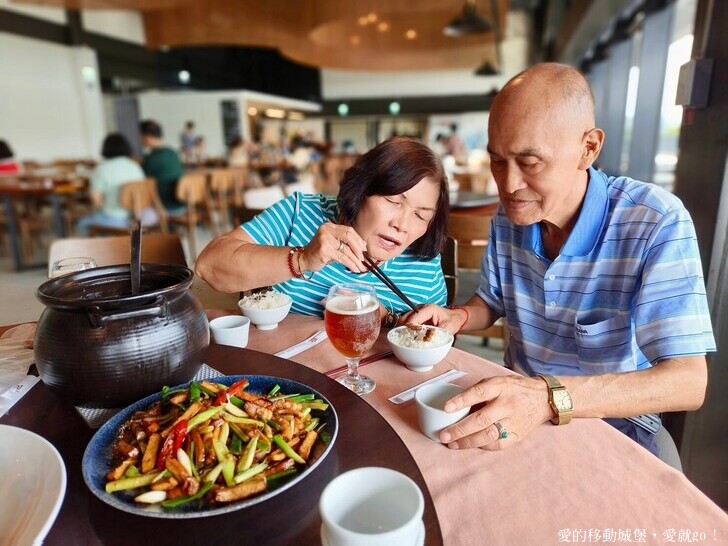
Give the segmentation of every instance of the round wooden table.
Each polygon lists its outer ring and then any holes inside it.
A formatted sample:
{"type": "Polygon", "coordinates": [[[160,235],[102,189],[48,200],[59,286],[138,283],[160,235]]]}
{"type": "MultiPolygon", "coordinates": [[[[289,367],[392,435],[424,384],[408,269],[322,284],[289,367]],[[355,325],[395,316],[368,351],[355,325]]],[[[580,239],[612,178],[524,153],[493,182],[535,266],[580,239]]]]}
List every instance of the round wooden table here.
{"type": "Polygon", "coordinates": [[[2,424],[20,427],[37,433],[50,441],[60,452],[65,462],[68,478],[67,492],[60,512],[44,544],[80,545],[97,544],[113,545],[150,544],[198,545],[271,544],[320,544],[320,518],[318,504],[322,490],[334,477],[348,470],[365,466],[384,466],[406,474],[419,485],[425,500],[424,518],[427,545],[442,545],[442,536],[432,500],[418,467],[401,439],[380,414],[365,401],[333,380],[305,366],[264,353],[211,344],[203,361],[225,375],[248,374],[279,376],[295,380],[316,389],[330,400],[339,417],[339,433],[333,449],[316,470],[298,484],[265,502],[234,512],[218,516],[183,520],[164,520],[138,516],[119,511],[98,500],[86,487],[81,474],[81,462],[85,448],[94,433],[71,406],[48,389],[43,383],[39,383],[0,420],[2,424]]]}

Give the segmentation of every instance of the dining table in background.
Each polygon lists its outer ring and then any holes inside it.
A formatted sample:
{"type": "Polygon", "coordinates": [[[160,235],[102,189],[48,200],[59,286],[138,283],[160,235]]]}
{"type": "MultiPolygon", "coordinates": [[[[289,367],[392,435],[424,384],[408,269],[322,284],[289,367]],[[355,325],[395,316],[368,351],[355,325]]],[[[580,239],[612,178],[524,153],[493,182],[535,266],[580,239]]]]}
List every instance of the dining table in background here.
{"type": "Polygon", "coordinates": [[[26,263],[23,254],[21,236],[20,218],[18,214],[17,203],[24,200],[40,200],[47,199],[51,206],[52,214],[53,230],[57,238],[66,237],[66,230],[63,212],[63,200],[67,197],[82,194],[88,191],[88,180],[81,177],[65,177],[49,178],[26,177],[22,178],[10,177],[0,177],[0,197],[2,197],[10,243],[16,270],[19,272],[29,268],[44,267],[47,263],[26,263]]]}
{"type": "MultiPolygon", "coordinates": [[[[703,544],[728,544],[728,515],[681,474],[600,419],[576,419],[566,427],[541,424],[528,437],[503,451],[451,450],[426,438],[419,430],[414,402],[395,405],[387,399],[453,368],[467,374],[454,382],[464,388],[488,377],[513,373],[501,366],[455,348],[430,373],[412,373],[392,356],[368,365],[365,372],[377,382],[376,391],[358,400],[323,374],[341,366],[341,357],[326,340],[284,361],[270,355],[305,340],[323,328],[323,319],[290,315],[275,330],[263,331],[251,328],[248,349],[242,350],[212,345],[204,361],[224,373],[253,373],[287,377],[314,387],[330,399],[341,419],[340,444],[313,474],[277,500],[293,503],[285,522],[302,528],[295,532],[287,528],[278,545],[292,542],[297,533],[312,539],[298,544],[318,543],[316,528],[320,520],[316,506],[323,484],[345,469],[366,465],[391,466],[412,476],[435,506],[436,522],[426,510],[427,544],[443,543],[447,545],[546,545],[567,542],[641,542],[654,545],[676,542],[678,536],[704,537],[703,544]],[[399,445],[407,448],[396,460],[390,456],[399,445]],[[299,505],[307,497],[311,504],[308,512],[299,505]]],[[[63,454],[69,473],[69,492],[47,543],[82,544],[102,542],[127,544],[154,528],[154,542],[166,543],[169,536],[181,537],[195,532],[194,525],[209,523],[225,538],[234,526],[251,528],[257,544],[274,526],[262,508],[275,501],[195,524],[150,520],[115,511],[91,496],[80,479],[80,462],[83,450],[93,433],[69,407],[39,383],[0,422],[33,430],[50,440],[63,454]]],[[[388,348],[384,332],[370,352],[377,353],[388,348]]],[[[234,312],[220,310],[207,312],[210,318],[234,312]]]]}
{"type": "Polygon", "coordinates": [[[450,210],[459,214],[470,214],[487,216],[495,214],[500,203],[498,195],[489,194],[470,191],[457,191],[450,194],[450,210]]]}

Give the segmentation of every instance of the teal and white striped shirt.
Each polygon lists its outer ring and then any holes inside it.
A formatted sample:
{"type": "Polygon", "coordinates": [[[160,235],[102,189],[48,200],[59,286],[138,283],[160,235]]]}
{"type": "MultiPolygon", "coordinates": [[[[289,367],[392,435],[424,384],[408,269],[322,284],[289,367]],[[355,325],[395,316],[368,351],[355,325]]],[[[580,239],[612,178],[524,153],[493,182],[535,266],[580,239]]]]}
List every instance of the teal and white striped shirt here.
{"type": "MultiPolygon", "coordinates": [[[[321,225],[327,222],[336,222],[340,214],[335,197],[323,195],[306,195],[297,192],[274,205],[242,226],[257,244],[272,246],[306,246],[313,238],[321,225]]],[[[339,263],[332,263],[315,273],[311,281],[295,278],[274,286],[277,290],[287,294],[293,299],[292,312],[307,315],[323,316],[322,300],[327,297],[329,288],[335,284],[350,282],[359,282],[373,285],[382,304],[398,313],[409,311],[408,307],[388,288],[371,273],[354,274],[339,263]]],[[[423,261],[407,250],[403,254],[379,266],[395,284],[416,304],[434,303],[442,306],[446,303],[447,293],[439,255],[431,261],[423,261]]]]}
{"type": "Polygon", "coordinates": [[[530,374],[575,375],[595,375],[645,369],[665,358],[700,355],[716,350],[708,308],[697,241],[690,215],[678,198],[656,186],[624,177],[609,177],[590,168],[588,190],[576,225],[558,257],[552,261],[545,256],[539,225],[515,226],[509,222],[501,208],[493,221],[488,252],[484,259],[479,295],[500,317],[505,314],[512,337],[506,361],[518,365],[530,374]]]}

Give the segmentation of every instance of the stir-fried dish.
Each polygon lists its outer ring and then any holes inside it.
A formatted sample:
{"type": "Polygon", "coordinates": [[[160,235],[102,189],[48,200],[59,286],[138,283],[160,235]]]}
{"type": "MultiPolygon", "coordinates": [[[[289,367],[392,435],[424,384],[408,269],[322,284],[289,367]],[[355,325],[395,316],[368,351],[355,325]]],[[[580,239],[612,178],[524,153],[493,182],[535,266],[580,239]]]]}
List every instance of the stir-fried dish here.
{"type": "Polygon", "coordinates": [[[311,394],[281,394],[277,385],[266,395],[247,393],[248,380],[242,380],[228,387],[205,381],[177,390],[163,389],[161,399],[145,411],[136,412],[121,428],[114,446],[113,469],[107,477],[106,491],[110,493],[134,490],[136,501],[171,508],[194,502],[202,507],[241,500],[268,491],[278,479],[296,473],[307,465],[325,424],[315,414],[328,409],[328,405],[311,394]]]}

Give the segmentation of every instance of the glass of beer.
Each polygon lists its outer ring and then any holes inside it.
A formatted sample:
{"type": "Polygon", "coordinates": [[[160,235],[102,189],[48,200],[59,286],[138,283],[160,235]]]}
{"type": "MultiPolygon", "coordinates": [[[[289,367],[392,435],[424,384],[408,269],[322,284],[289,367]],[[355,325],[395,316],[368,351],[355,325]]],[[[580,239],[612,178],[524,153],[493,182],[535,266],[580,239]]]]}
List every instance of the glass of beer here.
{"type": "Polygon", "coordinates": [[[360,395],[372,392],[376,386],[375,381],[358,373],[358,367],[361,357],[368,352],[377,340],[380,329],[379,303],[374,289],[370,285],[355,283],[334,285],[329,291],[324,314],[326,332],[331,343],[344,357],[348,367],[348,374],[339,381],[345,386],[360,395]]]}

